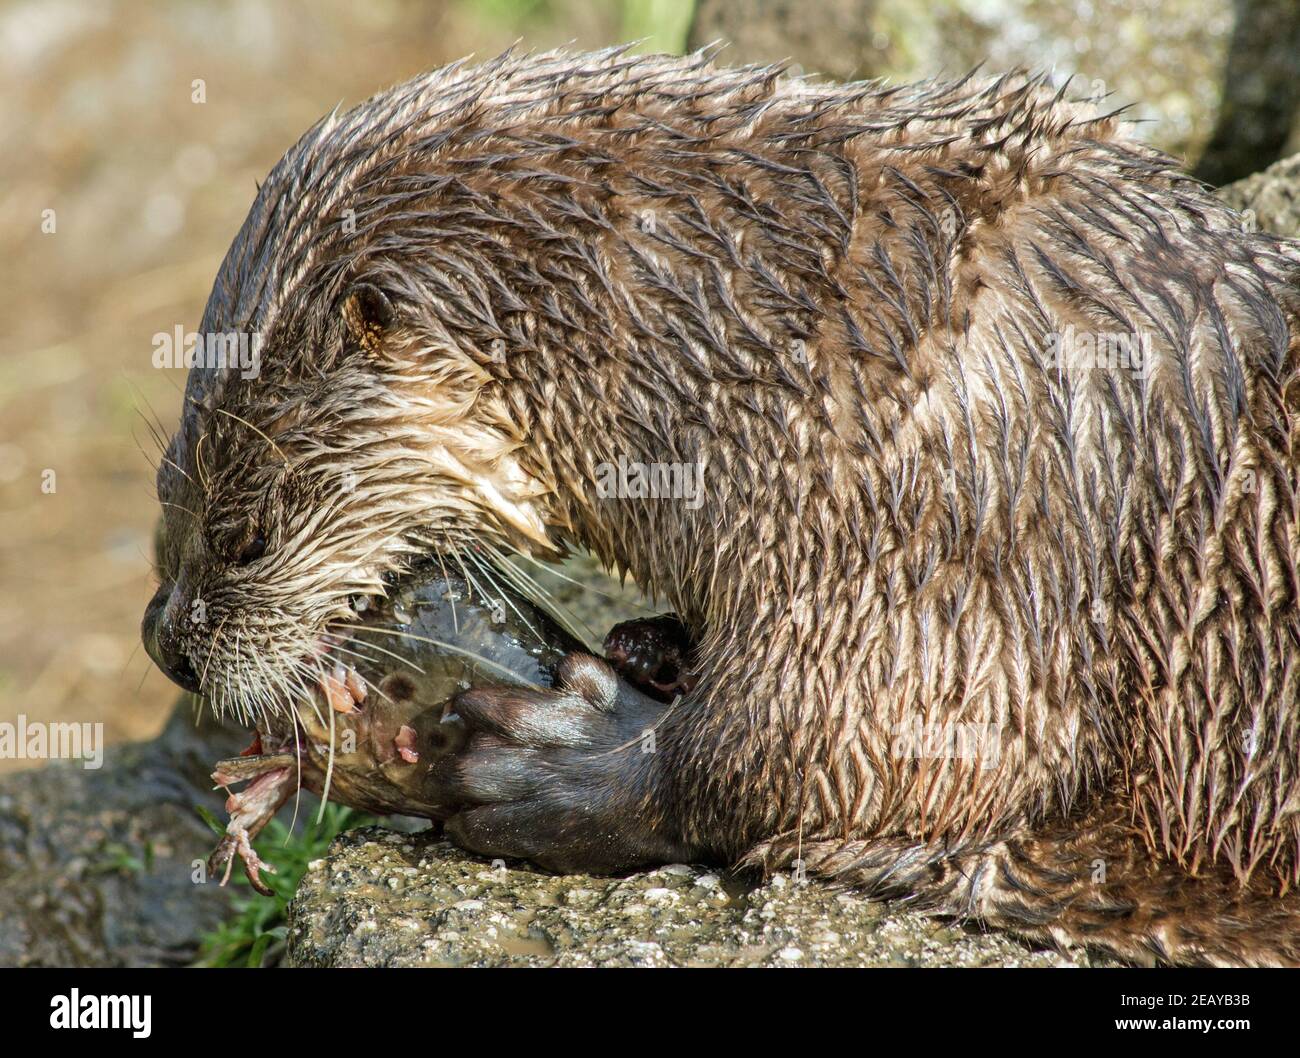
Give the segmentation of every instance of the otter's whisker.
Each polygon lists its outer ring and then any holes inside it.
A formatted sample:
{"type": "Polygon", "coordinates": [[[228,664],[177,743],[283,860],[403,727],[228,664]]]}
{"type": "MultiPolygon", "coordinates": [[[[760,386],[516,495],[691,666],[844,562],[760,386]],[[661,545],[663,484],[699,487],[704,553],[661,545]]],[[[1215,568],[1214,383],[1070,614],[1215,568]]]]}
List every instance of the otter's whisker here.
{"type": "Polygon", "coordinates": [[[292,663],[292,672],[296,681],[298,691],[297,700],[305,702],[310,706],[319,725],[324,726],[324,719],[321,715],[310,686],[315,682],[310,666],[302,657],[296,657],[292,663]]]}
{"type": "MultiPolygon", "coordinates": [[[[530,563],[548,574],[575,586],[587,592],[613,602],[622,602],[622,599],[591,584],[567,575],[558,566],[543,562],[530,555],[523,552],[515,552],[517,557],[530,563]]],[[[648,614],[652,611],[648,608],[643,608],[648,614]]]]}
{"type": "Polygon", "coordinates": [[[202,690],[212,658],[215,649],[219,639],[222,629],[228,620],[230,615],[228,614],[222,619],[213,635],[206,660],[199,681],[200,690],[202,690]]]}
{"type": "MultiPolygon", "coordinates": [[[[268,682],[276,686],[287,701],[292,701],[294,690],[288,679],[288,675],[282,670],[273,667],[263,659],[259,659],[259,670],[264,674],[262,685],[264,689],[268,682]]],[[[276,704],[269,693],[265,693],[260,697],[263,702],[262,709],[262,714],[264,721],[268,720],[267,709],[278,716],[280,709],[276,704]]]]}
{"type": "MultiPolygon", "coordinates": [[[[325,777],[322,788],[321,802],[316,821],[317,825],[322,822],[332,783],[336,749],[335,743],[336,731],[335,710],[327,707],[326,711],[328,715],[329,747],[325,777]]],[[[322,681],[326,678],[322,667],[320,674],[322,681]]]]}
{"type": "Polygon", "coordinates": [[[291,710],[290,716],[295,748],[296,784],[294,802],[294,808],[285,840],[286,846],[291,840],[298,816],[300,807],[302,786],[302,749],[299,734],[300,719],[295,708],[291,710]]]}
{"type": "Polygon", "coordinates": [[[156,474],[158,467],[158,463],[153,456],[146,452],[144,448],[132,430],[132,439],[141,455],[143,456],[150,467],[156,474]]]}
{"type": "Polygon", "coordinates": [[[193,518],[197,522],[201,520],[198,514],[190,509],[180,505],[166,501],[160,501],[160,504],[165,507],[170,507],[179,510],[193,518]]]}
{"type": "Polygon", "coordinates": [[[138,403],[134,405],[133,409],[148,426],[160,450],[165,452],[167,445],[165,438],[167,434],[167,430],[156,410],[135,381],[123,370],[120,374],[134,392],[138,402],[142,402],[152,416],[152,420],[146,416],[138,403]]]}
{"type": "Polygon", "coordinates": [[[568,607],[559,602],[553,593],[509,560],[506,555],[488,541],[483,545],[498,559],[497,567],[510,583],[528,600],[541,607],[551,609],[559,619],[563,627],[577,638],[589,642],[599,642],[601,638],[592,628],[568,607]]]}
{"type": "MultiPolygon", "coordinates": [[[[427,643],[469,658],[504,675],[512,682],[529,686],[540,686],[537,682],[521,678],[519,674],[499,663],[470,650],[460,647],[455,644],[409,632],[381,628],[365,629],[366,630],[427,643]]],[[[343,626],[347,627],[362,627],[360,626],[343,626]]]]}
{"type": "Polygon", "coordinates": [[[203,446],[209,434],[206,429],[198,440],[195,450],[195,462],[196,470],[199,475],[203,490],[205,494],[210,493],[210,485],[206,474],[202,456],[203,446]]]}
{"type": "MultiPolygon", "coordinates": [[[[410,660],[377,644],[350,637],[345,637],[345,641],[374,649],[406,665],[419,674],[424,675],[425,670],[410,660]]],[[[384,629],[373,629],[365,626],[337,624],[332,627],[352,630],[375,631],[388,631],[384,629]]],[[[365,660],[376,661],[372,657],[365,660]]]]}
{"type": "Polygon", "coordinates": [[[181,466],[164,454],[159,461],[173,468],[187,480],[194,484],[193,480],[190,476],[181,466]]]}
{"type": "Polygon", "coordinates": [[[537,631],[510,598],[509,592],[501,586],[494,573],[491,565],[481,558],[474,552],[470,550],[469,555],[471,561],[480,571],[499,597],[499,602],[505,602],[529,631],[536,635],[537,631]]]}
{"type": "Polygon", "coordinates": [[[141,648],[142,642],[137,638],[135,643],[119,674],[118,683],[120,684],[124,678],[129,667],[141,648]]]}
{"type": "Polygon", "coordinates": [[[292,473],[294,469],[293,465],[278,444],[262,430],[247,420],[224,408],[216,408],[216,412],[224,415],[242,424],[259,435],[273,448],[283,461],[287,470],[292,473]]]}
{"type": "Polygon", "coordinates": [[[466,568],[461,548],[456,548],[450,552],[460,569],[463,577],[470,589],[471,595],[471,599],[476,590],[480,596],[482,596],[481,589],[476,588],[476,583],[466,568]]]}
{"type": "MultiPolygon", "coordinates": [[[[460,631],[454,598],[449,598],[452,615],[453,631],[459,636],[460,631]]],[[[441,551],[434,551],[443,575],[444,581],[449,581],[450,579],[441,551]]]]}

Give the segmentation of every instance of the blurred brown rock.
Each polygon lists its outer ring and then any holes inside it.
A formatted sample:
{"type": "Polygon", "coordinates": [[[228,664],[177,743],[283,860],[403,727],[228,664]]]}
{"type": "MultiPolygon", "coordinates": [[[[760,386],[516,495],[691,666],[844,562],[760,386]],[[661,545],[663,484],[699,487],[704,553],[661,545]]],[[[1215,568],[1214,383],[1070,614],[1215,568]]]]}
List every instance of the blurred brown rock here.
{"type": "Polygon", "coordinates": [[[808,73],[817,73],[839,80],[868,79],[878,75],[878,54],[887,42],[872,26],[876,0],[823,0],[815,5],[795,0],[699,0],[688,38],[689,48],[699,48],[718,40],[727,44],[719,59],[727,64],[776,62],[788,58],[808,73]]]}

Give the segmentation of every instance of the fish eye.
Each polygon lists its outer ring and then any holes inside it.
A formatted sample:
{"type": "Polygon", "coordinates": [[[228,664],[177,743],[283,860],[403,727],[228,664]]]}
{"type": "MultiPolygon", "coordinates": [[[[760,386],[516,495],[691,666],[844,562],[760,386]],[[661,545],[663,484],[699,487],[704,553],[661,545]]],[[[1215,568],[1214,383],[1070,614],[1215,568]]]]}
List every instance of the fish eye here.
{"type": "Polygon", "coordinates": [[[253,562],[260,558],[265,554],[267,543],[263,534],[259,532],[254,534],[244,546],[238,555],[237,562],[241,565],[253,562]]]}

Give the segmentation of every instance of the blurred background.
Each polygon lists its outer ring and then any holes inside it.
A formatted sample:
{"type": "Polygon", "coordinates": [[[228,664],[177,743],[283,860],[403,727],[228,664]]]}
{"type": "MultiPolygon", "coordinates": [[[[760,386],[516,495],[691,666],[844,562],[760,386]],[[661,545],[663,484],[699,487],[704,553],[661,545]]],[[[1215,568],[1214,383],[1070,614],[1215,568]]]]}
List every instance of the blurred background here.
{"type": "MultiPolygon", "coordinates": [[[[1075,93],[1134,105],[1139,132],[1216,185],[1245,175],[1298,148],[1296,102],[1300,87],[1300,0],[801,0],[381,0],[375,3],[176,0],[172,3],[31,0],[0,4],[0,415],[0,720],[103,721],[109,742],[149,737],[160,728],[177,694],[138,647],[138,621],[153,588],[149,556],[154,519],[153,460],[176,420],[184,372],[152,367],[153,334],[197,326],[215,270],[254,196],[254,185],[301,132],[336,104],[355,104],[380,88],[468,53],[488,57],[518,40],[525,48],[592,47],[640,39],[639,49],[677,52],[723,38],[732,42],[720,61],[791,60],[806,74],[903,79],[1024,64],[1074,76],[1075,93]]],[[[0,759],[0,771],[26,764],[0,759]]]]}

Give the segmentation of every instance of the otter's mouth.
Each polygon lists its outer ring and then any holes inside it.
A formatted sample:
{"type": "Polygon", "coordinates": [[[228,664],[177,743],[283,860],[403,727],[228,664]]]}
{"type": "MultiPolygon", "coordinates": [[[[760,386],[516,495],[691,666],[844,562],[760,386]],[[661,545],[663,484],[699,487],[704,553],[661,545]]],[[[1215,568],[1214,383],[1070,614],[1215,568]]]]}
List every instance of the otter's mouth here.
{"type": "Polygon", "coordinates": [[[337,772],[344,788],[343,804],[382,813],[406,808],[413,813],[436,811],[438,806],[425,803],[418,793],[419,780],[383,774],[395,767],[405,769],[420,764],[422,748],[431,756],[428,736],[422,741],[415,729],[391,708],[367,707],[368,701],[377,707],[381,691],[373,693],[365,676],[353,665],[330,657],[331,637],[325,635],[316,656],[323,668],[306,701],[294,699],[283,713],[266,717],[254,730],[253,741],[241,756],[217,762],[211,776],[215,786],[225,790],[228,821],[224,835],[208,859],[208,872],[226,886],[237,857],[251,886],[262,895],[274,895],[261,874],[276,872],[253,848],[252,842],[288,800],[304,787],[321,796],[321,810],[329,799],[337,772]]]}
{"type": "Polygon", "coordinates": [[[208,859],[208,872],[224,886],[229,880],[237,856],[252,887],[264,895],[272,895],[260,872],[275,873],[275,868],[261,859],[251,843],[287,801],[305,787],[320,796],[322,810],[334,784],[337,801],[367,812],[425,815],[436,819],[444,807],[422,792],[427,770],[414,767],[448,742],[432,735],[425,724],[423,734],[410,724],[398,722],[394,731],[391,716],[369,714],[358,707],[365,694],[352,691],[356,681],[332,673],[321,695],[333,694],[340,700],[329,707],[347,717],[347,728],[339,733],[299,712],[288,731],[278,725],[271,731],[256,729],[252,743],[241,756],[219,761],[210,776],[217,787],[226,790],[228,822],[224,835],[208,859]],[[247,782],[242,790],[231,789],[247,782]]]}
{"type": "MultiPolygon", "coordinates": [[[[362,706],[369,692],[368,682],[354,665],[335,659],[329,669],[320,673],[315,685],[326,705],[335,712],[347,715],[354,713],[362,706]]],[[[323,658],[328,658],[334,636],[328,631],[321,637],[319,649],[323,658]]]]}
{"type": "Polygon", "coordinates": [[[420,565],[390,587],[385,597],[369,597],[354,621],[334,621],[319,635],[300,667],[303,677],[296,693],[283,695],[280,708],[257,716],[251,746],[239,757],[217,763],[211,777],[226,793],[229,825],[209,861],[210,872],[226,883],[238,856],[252,887],[265,894],[270,890],[260,873],[271,868],[258,857],[251,843],[281,807],[301,788],[354,809],[378,815],[409,815],[439,822],[455,812],[433,764],[463,744],[464,727],[451,704],[459,693],[475,685],[509,683],[550,687],[558,660],[573,651],[587,649],[523,594],[485,576],[456,576],[436,562],[420,565]]]}

